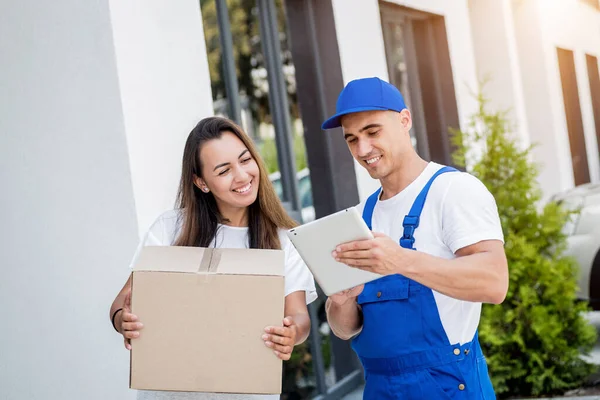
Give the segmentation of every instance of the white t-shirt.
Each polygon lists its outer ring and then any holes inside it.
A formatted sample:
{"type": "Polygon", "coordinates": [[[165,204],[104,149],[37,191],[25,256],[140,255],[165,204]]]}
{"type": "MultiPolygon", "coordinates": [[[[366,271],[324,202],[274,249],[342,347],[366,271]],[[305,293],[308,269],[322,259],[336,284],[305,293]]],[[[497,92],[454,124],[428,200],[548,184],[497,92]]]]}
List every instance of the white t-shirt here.
{"type": "MultiPolygon", "coordinates": [[[[504,240],[496,203],[494,198],[481,181],[468,173],[460,172],[448,172],[438,176],[430,188],[421,214],[419,227],[415,231],[414,236],[415,240],[414,247],[419,251],[447,259],[455,258],[454,254],[457,250],[484,240],[504,240]]],[[[417,196],[429,180],[443,165],[431,162],[416,180],[391,199],[377,201],[372,218],[372,231],[386,234],[398,243],[403,233],[403,219],[409,212],[417,196]]],[[[472,340],[479,323],[481,308],[481,303],[458,300],[434,291],[433,292],[443,327],[451,344],[459,343],[463,344],[472,340]]],[[[357,206],[358,211],[362,214],[366,201],[357,206]]]]}
{"type": "MultiPolygon", "coordinates": [[[[317,294],[313,276],[286,235],[284,230],[279,230],[279,236],[282,248],[285,254],[285,296],[297,291],[306,291],[306,303],[309,304],[317,298],[317,294]]],[[[130,266],[132,268],[144,246],[168,246],[173,245],[181,229],[180,211],[172,210],[161,215],[151,226],[137,249],[130,266]]],[[[269,400],[278,400],[280,395],[258,395],[182,392],[150,391],[138,390],[137,400],[269,400]]],[[[249,248],[248,228],[234,227],[219,224],[216,235],[209,247],[228,248],[249,248]]]]}

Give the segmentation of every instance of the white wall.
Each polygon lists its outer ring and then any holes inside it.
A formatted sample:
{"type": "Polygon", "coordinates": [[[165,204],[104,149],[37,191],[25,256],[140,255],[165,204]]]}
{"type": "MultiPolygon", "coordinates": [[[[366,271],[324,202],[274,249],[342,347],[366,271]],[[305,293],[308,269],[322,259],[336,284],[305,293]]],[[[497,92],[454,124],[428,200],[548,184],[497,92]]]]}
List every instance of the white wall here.
{"type": "MultiPolygon", "coordinates": [[[[378,0],[333,0],[336,28],[344,82],[361,77],[377,76],[387,81],[388,77],[378,0]]],[[[449,2],[444,0],[398,0],[390,2],[408,7],[441,15],[445,17],[459,118],[461,126],[465,126],[470,116],[476,109],[476,101],[471,92],[477,87],[475,63],[467,3],[467,0],[449,2]]],[[[372,180],[363,168],[356,164],[359,195],[362,201],[379,186],[378,182],[372,180]]]]}
{"type": "Polygon", "coordinates": [[[110,6],[118,72],[132,176],[140,235],[144,233],[157,216],[166,209],[172,208],[181,171],[181,158],[185,141],[190,131],[200,119],[213,114],[211,90],[203,29],[198,1],[142,0],[123,1],[109,0],[110,6]]]}
{"type": "Polygon", "coordinates": [[[541,0],[531,1],[513,0],[512,4],[517,42],[527,114],[528,125],[531,142],[537,145],[533,152],[534,160],[541,164],[541,172],[539,180],[545,199],[556,193],[572,187],[574,182],[569,141],[556,48],[560,47],[574,51],[575,57],[580,101],[585,133],[591,181],[599,181],[600,171],[593,114],[585,62],[585,53],[600,55],[600,14],[588,6],[577,0],[541,0]]]}
{"type": "MultiPolygon", "coordinates": [[[[568,135],[556,49],[558,47],[574,51],[579,96],[583,121],[591,180],[596,181],[600,180],[600,166],[594,120],[585,55],[586,53],[600,57],[600,12],[578,0],[538,0],[542,32],[546,40],[545,44],[548,48],[545,61],[548,66],[548,83],[551,89],[551,97],[555,128],[555,134],[561,150],[557,155],[562,159],[568,159],[569,166],[571,166],[568,135]]],[[[566,171],[571,175],[562,177],[560,190],[573,186],[572,167],[566,171]]]]}
{"type": "Polygon", "coordinates": [[[164,205],[171,205],[174,194],[172,160],[180,161],[182,141],[199,117],[211,113],[208,77],[200,53],[204,47],[197,2],[188,0],[186,6],[169,4],[175,11],[167,13],[167,1],[143,3],[150,10],[128,9],[124,4],[109,10],[108,1],[58,0],[50,3],[22,0],[0,2],[0,184],[0,255],[0,398],[8,400],[133,399],[135,393],[128,389],[129,357],[108,319],[109,306],[128,275],[127,267],[138,240],[140,226],[164,205]],[[164,29],[172,47],[181,47],[166,55],[176,61],[152,59],[155,50],[166,51],[160,30],[164,29]],[[157,174],[152,188],[144,182],[155,173],[151,164],[166,163],[168,172],[157,174]],[[197,35],[187,39],[172,26],[176,18],[180,32],[197,35]],[[115,50],[111,23],[115,24],[115,37],[118,42],[115,50]],[[146,132],[149,145],[138,139],[146,132]],[[160,66],[146,65],[157,61],[160,66]]]}
{"type": "Polygon", "coordinates": [[[0,238],[2,259],[0,273],[0,398],[10,400],[33,399],[128,399],[128,356],[111,330],[107,315],[110,304],[126,277],[124,271],[137,241],[137,228],[115,64],[108,8],[106,2],[83,2],[79,0],[62,0],[53,2],[7,1],[0,3],[0,123],[0,181],[2,185],[0,200],[0,238]]]}

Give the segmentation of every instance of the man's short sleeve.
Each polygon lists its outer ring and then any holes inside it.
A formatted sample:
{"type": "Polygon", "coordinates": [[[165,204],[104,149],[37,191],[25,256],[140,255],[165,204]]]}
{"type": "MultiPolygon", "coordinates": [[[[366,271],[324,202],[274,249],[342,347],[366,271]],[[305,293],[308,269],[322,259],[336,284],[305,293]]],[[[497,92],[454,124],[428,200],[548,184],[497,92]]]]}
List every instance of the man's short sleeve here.
{"type": "Polygon", "coordinates": [[[450,249],[454,253],[460,249],[485,240],[498,240],[504,242],[504,236],[502,230],[497,207],[494,197],[480,180],[468,173],[459,173],[453,178],[448,187],[442,204],[442,227],[443,241],[450,249]]]}

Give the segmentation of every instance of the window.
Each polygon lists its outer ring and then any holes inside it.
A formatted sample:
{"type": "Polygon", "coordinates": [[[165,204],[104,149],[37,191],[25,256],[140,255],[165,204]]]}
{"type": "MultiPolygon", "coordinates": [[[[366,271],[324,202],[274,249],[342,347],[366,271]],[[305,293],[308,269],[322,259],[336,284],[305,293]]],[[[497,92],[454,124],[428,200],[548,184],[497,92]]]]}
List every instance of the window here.
{"type": "Polygon", "coordinates": [[[576,71],[573,51],[557,48],[557,52],[562,88],[565,113],[571,153],[575,185],[579,185],[590,182],[590,177],[587,156],[580,102],[578,91],[576,71]]]}
{"type": "Polygon", "coordinates": [[[600,75],[597,57],[587,54],[586,55],[586,60],[589,84],[591,95],[594,119],[595,119],[595,127],[597,140],[598,150],[600,154],[600,75]]]}
{"type": "Polygon", "coordinates": [[[422,158],[451,166],[451,149],[448,130],[449,127],[459,128],[458,114],[444,17],[380,1],[381,20],[390,82],[400,90],[413,117],[413,128],[410,133],[414,146],[422,158]]]}

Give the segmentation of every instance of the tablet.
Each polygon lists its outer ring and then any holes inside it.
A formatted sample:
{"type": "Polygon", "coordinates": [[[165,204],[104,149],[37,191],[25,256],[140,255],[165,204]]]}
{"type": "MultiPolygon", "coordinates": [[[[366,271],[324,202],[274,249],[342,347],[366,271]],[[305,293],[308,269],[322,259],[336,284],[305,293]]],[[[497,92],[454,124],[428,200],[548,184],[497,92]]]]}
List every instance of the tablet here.
{"type": "Polygon", "coordinates": [[[310,270],[321,288],[327,296],[382,277],[382,275],[351,267],[336,261],[331,254],[339,244],[356,240],[372,239],[373,235],[354,206],[308,223],[287,231],[287,235],[310,270]]]}

